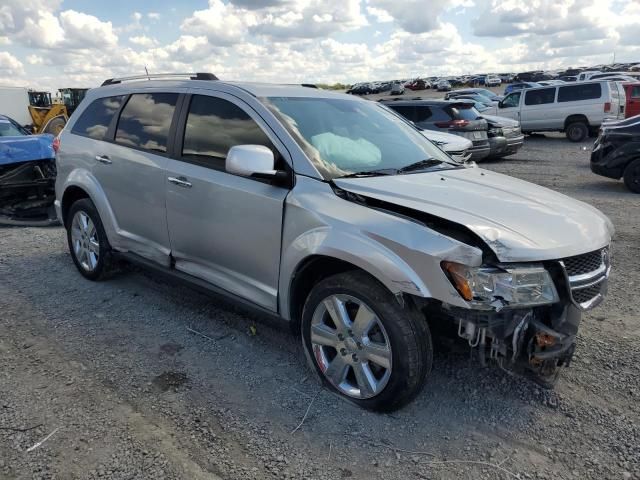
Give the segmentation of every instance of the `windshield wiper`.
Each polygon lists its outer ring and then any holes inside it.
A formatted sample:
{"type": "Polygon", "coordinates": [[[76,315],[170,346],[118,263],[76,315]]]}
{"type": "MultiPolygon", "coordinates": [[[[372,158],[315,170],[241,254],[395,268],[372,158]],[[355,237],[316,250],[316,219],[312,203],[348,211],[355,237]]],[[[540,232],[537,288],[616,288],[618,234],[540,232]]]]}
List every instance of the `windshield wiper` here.
{"type": "Polygon", "coordinates": [[[389,168],[387,169],[382,169],[366,171],[356,172],[345,175],[338,177],[339,178],[369,177],[378,176],[397,174],[400,170],[389,168]]]}
{"type": "Polygon", "coordinates": [[[434,158],[430,158],[413,163],[399,169],[397,173],[403,173],[418,170],[425,169],[439,165],[446,162],[434,158]]]}

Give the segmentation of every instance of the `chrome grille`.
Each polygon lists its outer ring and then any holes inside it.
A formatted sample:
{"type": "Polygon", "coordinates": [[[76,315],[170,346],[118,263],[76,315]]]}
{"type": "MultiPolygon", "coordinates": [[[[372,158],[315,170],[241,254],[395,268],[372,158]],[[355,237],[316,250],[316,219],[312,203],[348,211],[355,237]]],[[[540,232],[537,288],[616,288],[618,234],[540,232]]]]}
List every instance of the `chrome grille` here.
{"type": "Polygon", "coordinates": [[[608,278],[610,270],[609,253],[608,247],[599,250],[563,259],[559,262],[564,269],[569,286],[573,303],[584,311],[593,308],[602,301],[607,291],[608,278]]]}
{"type": "Polygon", "coordinates": [[[575,301],[580,304],[584,304],[590,301],[602,292],[602,282],[593,285],[585,288],[572,291],[572,295],[575,301]]]}
{"type": "Polygon", "coordinates": [[[563,259],[564,266],[569,276],[581,275],[592,272],[599,269],[603,263],[603,259],[602,250],[598,250],[586,254],[570,257],[563,259]]]}

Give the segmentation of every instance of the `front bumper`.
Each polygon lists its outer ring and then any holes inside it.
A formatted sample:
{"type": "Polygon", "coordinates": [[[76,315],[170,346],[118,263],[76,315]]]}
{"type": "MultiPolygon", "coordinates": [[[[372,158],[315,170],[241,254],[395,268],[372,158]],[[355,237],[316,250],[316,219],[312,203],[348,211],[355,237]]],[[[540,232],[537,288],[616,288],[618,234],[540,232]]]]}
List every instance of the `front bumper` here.
{"type": "Polygon", "coordinates": [[[503,136],[489,137],[489,141],[491,146],[491,150],[490,155],[494,157],[501,157],[514,154],[524,145],[524,136],[518,128],[517,132],[511,133],[507,133],[503,136]]]}

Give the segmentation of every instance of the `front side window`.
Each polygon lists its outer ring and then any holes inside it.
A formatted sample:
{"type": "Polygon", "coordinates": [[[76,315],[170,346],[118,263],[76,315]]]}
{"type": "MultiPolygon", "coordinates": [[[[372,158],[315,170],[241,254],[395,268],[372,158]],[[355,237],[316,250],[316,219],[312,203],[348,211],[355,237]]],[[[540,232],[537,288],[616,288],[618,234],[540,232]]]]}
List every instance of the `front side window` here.
{"type": "Polygon", "coordinates": [[[131,147],[162,153],[166,153],[169,131],[178,97],[178,93],[148,93],[144,94],[133,94],[123,109],[118,122],[115,139],[116,143],[131,147]]]}
{"type": "Polygon", "coordinates": [[[21,127],[8,118],[2,117],[0,115],[0,137],[19,136],[23,136],[27,135],[26,131],[21,127]]]}
{"type": "Polygon", "coordinates": [[[106,136],[109,128],[110,123],[121,107],[126,96],[120,96],[107,97],[94,100],[82,113],[74,125],[71,131],[72,133],[84,136],[98,140],[107,140],[106,136]]]}
{"type": "Polygon", "coordinates": [[[246,112],[236,105],[226,100],[212,96],[194,95],[192,98],[185,127],[182,153],[182,157],[201,161],[209,165],[220,168],[224,168],[224,162],[230,148],[237,145],[263,145],[274,151],[274,157],[278,157],[276,149],[264,131],[246,112]]]}
{"type": "Polygon", "coordinates": [[[263,103],[270,109],[297,142],[310,160],[325,179],[332,179],[348,175],[381,172],[378,174],[394,174],[405,167],[424,161],[439,165],[435,168],[456,168],[457,164],[429,141],[419,131],[384,107],[374,102],[337,98],[279,97],[262,98],[263,103]]]}
{"type": "Polygon", "coordinates": [[[638,85],[631,90],[631,97],[634,98],[640,98],[640,88],[638,85]]]}
{"type": "Polygon", "coordinates": [[[559,87],[558,96],[558,102],[580,101],[581,100],[596,99],[600,98],[602,94],[601,85],[600,83],[594,83],[583,84],[559,87]]]}
{"type": "Polygon", "coordinates": [[[555,98],[555,88],[545,88],[547,89],[531,90],[525,92],[525,105],[532,105],[549,104],[554,102],[555,98]]]}
{"type": "Polygon", "coordinates": [[[518,107],[520,103],[521,93],[522,92],[517,92],[509,95],[502,101],[501,108],[507,108],[518,107]]]}

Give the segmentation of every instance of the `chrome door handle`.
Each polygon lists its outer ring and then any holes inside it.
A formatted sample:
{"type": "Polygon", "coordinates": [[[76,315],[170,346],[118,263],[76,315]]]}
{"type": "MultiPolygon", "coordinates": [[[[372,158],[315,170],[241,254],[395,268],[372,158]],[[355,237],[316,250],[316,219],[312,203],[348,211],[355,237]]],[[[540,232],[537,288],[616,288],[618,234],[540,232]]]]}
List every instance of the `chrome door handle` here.
{"type": "Polygon", "coordinates": [[[169,182],[182,187],[187,188],[191,188],[193,184],[189,183],[185,177],[177,177],[179,178],[173,177],[168,177],[169,182]]]}
{"type": "Polygon", "coordinates": [[[105,164],[112,164],[112,162],[107,155],[96,155],[95,158],[98,162],[105,164]]]}

